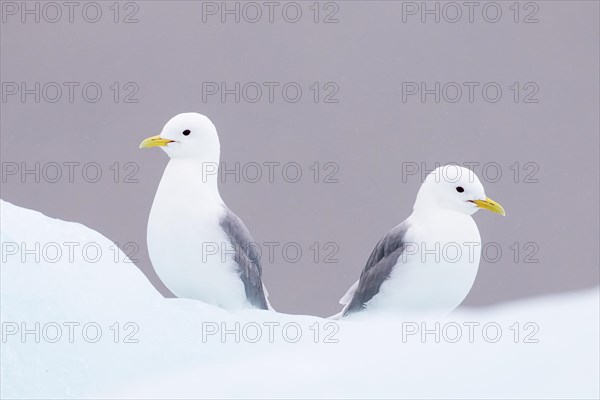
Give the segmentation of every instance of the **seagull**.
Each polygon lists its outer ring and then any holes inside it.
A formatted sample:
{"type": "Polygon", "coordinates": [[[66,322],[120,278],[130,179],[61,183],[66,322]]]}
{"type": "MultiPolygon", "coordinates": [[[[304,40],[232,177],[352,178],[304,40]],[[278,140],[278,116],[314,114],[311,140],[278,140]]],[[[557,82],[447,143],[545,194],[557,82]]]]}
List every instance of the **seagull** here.
{"type": "Polygon", "coordinates": [[[481,250],[481,237],[472,216],[478,209],[485,209],[504,216],[505,212],[502,206],[486,196],[481,182],[471,170],[455,165],[445,165],[428,174],[417,195],[412,214],[404,221],[387,233],[375,246],[358,280],[339,302],[344,306],[342,312],[331,318],[339,318],[365,310],[383,311],[406,315],[424,314],[435,315],[446,315],[456,308],[465,298],[473,285],[479,266],[481,250]]]}
{"type": "Polygon", "coordinates": [[[147,243],[150,259],[160,279],[177,297],[196,299],[227,310],[256,309],[269,309],[268,296],[262,282],[262,271],[258,249],[243,221],[224,204],[218,189],[218,169],[220,158],[220,144],[217,131],[210,119],[200,113],[181,113],[169,120],[160,134],[141,141],[140,148],[161,147],[170,158],[157,190],[150,213],[147,228],[147,243]]]}

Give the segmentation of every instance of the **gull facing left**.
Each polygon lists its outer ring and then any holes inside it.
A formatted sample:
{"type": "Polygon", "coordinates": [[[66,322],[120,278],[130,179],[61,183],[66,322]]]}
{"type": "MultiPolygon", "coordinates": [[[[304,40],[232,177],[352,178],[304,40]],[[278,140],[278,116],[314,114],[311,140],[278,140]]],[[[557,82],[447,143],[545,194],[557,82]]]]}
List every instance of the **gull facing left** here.
{"type": "Polygon", "coordinates": [[[177,115],[167,122],[160,134],[146,139],[140,144],[140,148],[159,147],[165,151],[170,158],[158,187],[150,213],[147,229],[147,243],[150,259],[160,279],[177,297],[196,299],[229,310],[236,310],[249,308],[268,309],[267,294],[262,282],[262,269],[258,253],[251,235],[241,219],[226,206],[219,193],[217,171],[220,158],[220,142],[215,126],[206,116],[196,113],[183,113],[177,115]]]}

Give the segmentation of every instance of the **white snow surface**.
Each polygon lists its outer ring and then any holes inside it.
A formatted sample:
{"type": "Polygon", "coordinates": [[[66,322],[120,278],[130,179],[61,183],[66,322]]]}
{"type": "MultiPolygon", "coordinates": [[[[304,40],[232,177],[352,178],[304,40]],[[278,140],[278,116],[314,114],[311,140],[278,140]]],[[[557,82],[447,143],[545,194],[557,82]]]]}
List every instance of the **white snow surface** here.
{"type": "Polygon", "coordinates": [[[599,398],[599,289],[520,301],[482,309],[460,309],[442,321],[403,320],[387,315],[362,315],[337,322],[315,317],[249,310],[232,313],[192,300],[162,298],[145,277],[109,239],[79,223],[63,222],[0,200],[2,256],[0,309],[2,326],[0,392],[2,398],[422,398],[599,398]],[[74,247],[73,258],[69,259],[68,246],[74,247]],[[95,249],[100,247],[102,256],[97,259],[95,249]],[[38,243],[40,260],[34,259],[38,243]],[[57,258],[56,247],[64,253],[57,258]],[[224,328],[231,332],[221,337],[224,328]],[[432,331],[423,337],[424,328],[432,331]]]}

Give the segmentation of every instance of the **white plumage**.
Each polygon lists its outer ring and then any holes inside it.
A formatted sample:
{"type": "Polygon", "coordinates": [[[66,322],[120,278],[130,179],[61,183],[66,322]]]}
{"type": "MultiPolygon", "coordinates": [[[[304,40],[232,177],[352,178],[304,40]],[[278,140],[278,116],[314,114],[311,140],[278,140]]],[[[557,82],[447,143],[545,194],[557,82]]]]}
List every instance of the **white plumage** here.
{"type": "Polygon", "coordinates": [[[148,221],[147,242],[150,258],[158,275],[166,286],[178,297],[195,299],[231,310],[254,307],[266,309],[268,305],[262,283],[260,260],[251,251],[252,238],[243,223],[226,207],[218,191],[218,168],[220,153],[220,145],[215,127],[207,117],[194,113],[184,113],[176,116],[167,123],[160,135],[146,139],[139,147],[161,147],[171,158],[165,170],[156,193],[148,221]]]}
{"type": "Polygon", "coordinates": [[[480,261],[481,241],[478,229],[471,215],[481,207],[505,215],[502,207],[487,197],[479,180],[472,171],[456,166],[446,166],[437,169],[428,176],[419,191],[412,215],[383,237],[373,251],[359,279],[339,302],[345,306],[340,316],[363,310],[393,311],[404,315],[430,313],[445,315],[455,309],[466,297],[474,282],[480,261]]]}

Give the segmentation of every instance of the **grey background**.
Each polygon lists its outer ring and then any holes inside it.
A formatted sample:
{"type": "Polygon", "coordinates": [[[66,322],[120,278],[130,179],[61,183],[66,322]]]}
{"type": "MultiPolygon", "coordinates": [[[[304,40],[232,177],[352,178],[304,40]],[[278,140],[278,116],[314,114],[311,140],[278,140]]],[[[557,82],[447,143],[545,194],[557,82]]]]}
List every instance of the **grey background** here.
{"type": "MultiPolygon", "coordinates": [[[[138,266],[163,293],[167,293],[154,274],[146,252],[145,229],[153,197],[168,157],[159,150],[138,150],[139,141],[160,132],[165,122],[178,112],[197,111],[210,116],[220,133],[223,162],[299,162],[306,177],[294,185],[283,180],[237,183],[228,178],[220,187],[223,200],[244,220],[257,242],[298,242],[304,254],[299,263],[287,263],[279,253],[271,263],[264,259],[264,278],[273,305],[281,312],[327,315],[339,311],[338,300],[359,275],[374,244],[386,232],[409,215],[421,180],[417,175],[402,182],[402,162],[424,162],[430,170],[437,163],[494,162],[502,166],[502,180],[484,183],[488,195],[503,204],[509,215],[505,218],[484,211],[475,215],[484,242],[496,242],[505,250],[499,263],[482,261],[476,283],[464,304],[470,306],[488,305],[513,299],[591,287],[599,283],[599,158],[598,3],[594,1],[539,1],[538,24],[514,23],[508,13],[496,24],[485,22],[478,13],[474,23],[420,23],[417,16],[402,22],[402,1],[338,2],[337,24],[315,24],[308,13],[295,25],[276,17],[276,23],[220,23],[216,17],[203,24],[201,1],[141,1],[135,24],[114,23],[108,9],[112,2],[100,2],[105,16],[96,24],[87,23],[77,14],[74,23],[21,22],[13,16],[1,25],[1,81],[6,82],[98,82],[104,90],[101,100],[92,105],[77,95],[74,102],[20,101],[16,95],[1,103],[1,159],[3,163],[96,162],[102,166],[103,179],[90,184],[77,175],[71,184],[64,178],[56,184],[10,177],[2,184],[1,198],[60,219],[81,222],[119,243],[139,243],[138,266]],[[504,90],[501,101],[491,104],[478,97],[473,103],[402,101],[402,81],[429,82],[497,81],[504,90]],[[292,105],[279,97],[274,103],[220,102],[215,97],[203,103],[201,81],[253,82],[299,82],[305,91],[302,100],[292,105]],[[307,89],[314,81],[338,83],[338,104],[313,103],[307,89]],[[537,104],[513,103],[508,87],[514,82],[536,82],[540,89],[537,104]],[[137,104],[114,103],[108,85],[132,81],[139,86],[137,104]],[[307,167],[316,162],[338,164],[337,183],[313,183],[307,167]],[[339,244],[338,263],[314,262],[308,248],[314,242],[339,244]],[[539,263],[515,262],[508,248],[513,243],[537,242],[539,263]],[[110,164],[136,162],[138,183],[113,183],[110,164]],[[513,182],[511,164],[533,162],[539,166],[536,183],[513,182]]],[[[513,2],[501,3],[505,14],[513,2]]],[[[304,13],[313,2],[301,2],[304,13]]]]}

